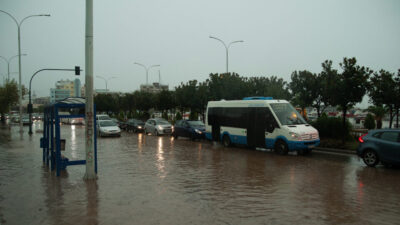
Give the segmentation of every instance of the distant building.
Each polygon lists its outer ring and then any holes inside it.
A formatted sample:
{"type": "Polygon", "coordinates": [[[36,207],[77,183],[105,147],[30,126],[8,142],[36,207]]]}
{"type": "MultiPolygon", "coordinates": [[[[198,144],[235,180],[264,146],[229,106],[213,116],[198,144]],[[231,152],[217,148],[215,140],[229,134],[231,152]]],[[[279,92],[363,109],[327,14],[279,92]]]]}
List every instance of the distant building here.
{"type": "Polygon", "coordinates": [[[74,81],[68,80],[61,80],[56,82],[55,84],[55,88],[51,88],[50,91],[50,102],[53,103],[69,97],[80,97],[81,95],[81,83],[79,79],[75,79],[74,81]]]}
{"type": "Polygon", "coordinates": [[[70,97],[70,90],[66,89],[62,89],[52,88],[50,90],[50,102],[53,103],[64,99],[70,97]]]}
{"type": "Polygon", "coordinates": [[[156,83],[151,84],[147,85],[148,84],[142,84],[140,87],[140,91],[153,93],[157,93],[162,91],[163,90],[169,90],[169,86],[168,85],[164,85],[156,82],[156,83]]]}
{"type": "Polygon", "coordinates": [[[50,97],[39,97],[34,99],[33,100],[33,104],[44,105],[46,105],[50,103],[50,97]]]}
{"type": "Polygon", "coordinates": [[[74,97],[81,97],[81,84],[80,79],[75,79],[74,82],[74,97]]]}
{"type": "Polygon", "coordinates": [[[67,80],[63,80],[57,81],[55,85],[56,87],[56,89],[60,89],[69,90],[70,96],[74,96],[75,92],[74,87],[74,81],[72,81],[68,79],[67,80]]]}
{"type": "Polygon", "coordinates": [[[85,92],[86,86],[84,85],[80,88],[81,90],[81,96],[79,97],[85,97],[85,92]]]}

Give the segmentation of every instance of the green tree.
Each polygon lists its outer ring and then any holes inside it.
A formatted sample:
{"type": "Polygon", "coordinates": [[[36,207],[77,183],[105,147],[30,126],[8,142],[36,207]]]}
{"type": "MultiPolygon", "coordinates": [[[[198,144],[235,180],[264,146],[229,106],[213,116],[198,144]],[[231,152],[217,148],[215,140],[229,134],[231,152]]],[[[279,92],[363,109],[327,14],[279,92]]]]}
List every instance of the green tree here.
{"type": "Polygon", "coordinates": [[[118,114],[120,110],[119,101],[120,103],[120,98],[118,94],[97,94],[94,98],[94,102],[96,105],[96,111],[109,113],[118,114]]]}
{"type": "Polygon", "coordinates": [[[253,96],[257,96],[272,97],[275,99],[289,99],[290,95],[287,82],[282,79],[283,78],[278,78],[275,76],[271,76],[270,78],[266,77],[252,77],[247,79],[246,82],[247,90],[243,96],[244,97],[253,96]]]}
{"type": "Polygon", "coordinates": [[[400,70],[399,68],[397,75],[394,80],[395,80],[396,85],[395,86],[396,94],[396,98],[397,100],[394,105],[395,106],[396,116],[396,127],[399,128],[399,121],[400,105],[400,70]]]}
{"type": "Polygon", "coordinates": [[[149,116],[149,111],[151,108],[155,108],[155,95],[152,93],[141,91],[136,91],[133,93],[134,97],[133,100],[138,110],[142,112],[144,118],[141,119],[147,119],[149,116]]]}
{"type": "Polygon", "coordinates": [[[292,99],[295,105],[299,106],[302,110],[304,113],[304,109],[308,106],[310,106],[313,104],[317,97],[317,89],[315,84],[316,80],[316,75],[306,70],[302,71],[294,71],[291,76],[291,81],[289,84],[290,89],[292,92],[292,99]]]}
{"type": "Polygon", "coordinates": [[[326,84],[325,75],[324,77],[322,72],[317,75],[315,75],[314,80],[314,89],[313,93],[314,101],[312,105],[315,109],[316,107],[318,118],[319,118],[329,104],[329,102],[324,93],[325,91],[325,82],[326,84]]]}
{"type": "Polygon", "coordinates": [[[399,85],[394,78],[394,74],[384,70],[380,70],[378,74],[376,71],[371,78],[368,87],[368,92],[372,103],[379,106],[384,104],[388,108],[390,120],[389,126],[391,129],[394,115],[399,103],[399,99],[398,88],[399,85]]]}
{"type": "MultiPolygon", "coordinates": [[[[341,73],[337,74],[337,79],[329,81],[332,86],[329,90],[331,105],[336,105],[341,107],[343,116],[342,121],[342,125],[346,127],[346,115],[348,110],[357,103],[361,102],[367,90],[368,80],[369,77],[372,72],[369,68],[363,67],[356,65],[357,61],[356,58],[344,58],[342,63],[339,64],[342,69],[341,73]]],[[[345,143],[345,138],[343,134],[342,142],[345,143]]]]}
{"type": "Polygon", "coordinates": [[[162,92],[157,93],[155,97],[156,99],[156,107],[157,109],[163,111],[161,112],[167,111],[175,107],[175,102],[174,93],[171,91],[165,90],[160,91],[162,92]]]}
{"type": "Polygon", "coordinates": [[[222,74],[210,74],[209,79],[206,80],[209,92],[209,96],[210,100],[219,100],[223,99],[228,100],[234,100],[241,99],[247,95],[246,79],[242,77],[235,73],[226,73],[222,74]]]}
{"type": "Polygon", "coordinates": [[[0,110],[1,120],[4,124],[5,120],[5,116],[4,114],[9,112],[11,106],[15,105],[18,101],[18,92],[17,83],[13,80],[14,81],[7,82],[2,86],[0,86],[0,110]]]}
{"type": "Polygon", "coordinates": [[[368,113],[365,120],[364,125],[365,128],[369,130],[372,129],[376,128],[375,127],[375,120],[373,115],[369,113],[368,113]]]}

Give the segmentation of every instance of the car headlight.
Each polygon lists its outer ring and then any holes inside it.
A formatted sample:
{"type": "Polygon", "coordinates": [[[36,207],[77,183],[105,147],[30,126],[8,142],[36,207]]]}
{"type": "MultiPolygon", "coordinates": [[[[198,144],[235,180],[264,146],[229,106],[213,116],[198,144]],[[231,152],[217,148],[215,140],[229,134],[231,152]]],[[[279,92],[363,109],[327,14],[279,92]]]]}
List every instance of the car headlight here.
{"type": "Polygon", "coordinates": [[[160,130],[163,130],[163,127],[159,125],[156,127],[160,130]]]}
{"type": "Polygon", "coordinates": [[[138,129],[142,129],[142,126],[138,126],[138,129]]]}
{"type": "Polygon", "coordinates": [[[195,132],[199,134],[203,134],[201,133],[203,132],[197,129],[195,129],[195,132]]]}
{"type": "Polygon", "coordinates": [[[303,141],[302,140],[301,136],[293,132],[289,132],[289,135],[294,139],[299,141],[303,141]]]}

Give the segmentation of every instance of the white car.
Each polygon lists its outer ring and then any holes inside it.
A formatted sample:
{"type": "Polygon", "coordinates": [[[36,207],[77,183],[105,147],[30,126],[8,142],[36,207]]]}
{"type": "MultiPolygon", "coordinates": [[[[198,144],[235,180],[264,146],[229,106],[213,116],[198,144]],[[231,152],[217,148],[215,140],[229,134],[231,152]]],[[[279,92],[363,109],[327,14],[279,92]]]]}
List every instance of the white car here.
{"type": "Polygon", "coordinates": [[[121,131],[117,124],[114,122],[110,120],[100,120],[98,121],[97,122],[97,128],[98,136],[102,137],[105,136],[116,136],[120,137],[121,135],[121,131]]]}
{"type": "Polygon", "coordinates": [[[106,114],[100,114],[96,115],[96,120],[111,120],[111,118],[106,114]]]}
{"type": "Polygon", "coordinates": [[[173,126],[167,121],[164,119],[160,118],[156,118],[154,119],[150,119],[146,121],[144,130],[145,132],[145,134],[150,133],[154,135],[171,134],[172,134],[173,130],[173,126]]]}

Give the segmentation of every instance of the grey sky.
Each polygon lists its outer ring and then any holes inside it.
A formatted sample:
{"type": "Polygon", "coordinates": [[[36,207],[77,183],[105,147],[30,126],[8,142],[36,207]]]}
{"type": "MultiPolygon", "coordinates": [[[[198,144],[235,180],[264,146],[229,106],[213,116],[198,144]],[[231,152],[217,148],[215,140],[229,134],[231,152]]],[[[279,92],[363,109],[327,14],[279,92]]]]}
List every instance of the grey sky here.
{"type": "MultiPolygon", "coordinates": [[[[138,89],[140,84],[146,81],[144,69],[132,63],[136,62],[148,65],[160,64],[162,83],[169,84],[171,88],[182,82],[194,79],[204,81],[210,73],[218,73],[225,72],[225,50],[221,43],[209,38],[209,34],[228,42],[238,40],[246,41],[231,46],[229,57],[230,70],[244,76],[277,76],[289,81],[291,73],[295,70],[309,70],[313,72],[320,72],[322,62],[326,59],[332,59],[336,68],[343,57],[356,57],[359,64],[378,70],[382,68],[395,73],[400,67],[400,0],[294,0],[278,1],[256,0],[203,0],[199,1],[181,0],[122,0],[112,1],[94,1],[94,76],[119,77],[109,81],[108,86],[112,91],[130,92],[138,89]]],[[[22,52],[28,54],[22,61],[23,84],[27,85],[32,74],[37,70],[44,68],[72,68],[76,65],[84,66],[85,0],[0,0],[0,9],[12,14],[19,20],[31,14],[49,13],[52,17],[42,17],[30,18],[23,23],[21,30],[22,52]]],[[[0,55],[8,58],[18,53],[17,44],[17,26],[7,15],[0,13],[0,55]]],[[[49,90],[58,79],[75,79],[74,73],[62,72],[44,72],[33,79],[33,91],[40,96],[49,96],[49,90]]],[[[158,82],[158,67],[149,72],[149,82],[158,82]]],[[[104,81],[96,78],[94,84],[96,88],[105,88],[104,81]]],[[[0,60],[0,75],[7,72],[6,64],[0,60]]],[[[18,62],[16,58],[11,64],[11,71],[18,71],[18,62]]],[[[79,77],[84,83],[84,76],[79,77]]]]}

